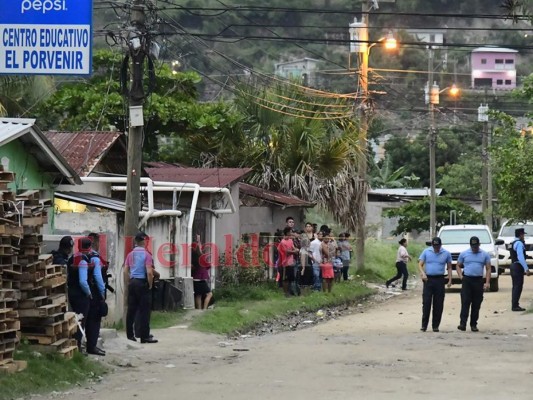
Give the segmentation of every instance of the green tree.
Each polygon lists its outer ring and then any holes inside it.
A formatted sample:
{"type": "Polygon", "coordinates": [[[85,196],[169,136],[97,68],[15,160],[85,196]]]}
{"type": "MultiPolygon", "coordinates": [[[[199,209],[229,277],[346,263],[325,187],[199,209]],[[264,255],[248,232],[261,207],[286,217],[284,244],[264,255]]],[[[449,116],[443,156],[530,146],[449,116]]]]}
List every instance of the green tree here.
{"type": "MultiPolygon", "coordinates": [[[[430,221],[430,200],[428,196],[426,198],[409,203],[401,207],[387,210],[384,214],[390,218],[399,218],[397,228],[390,233],[394,235],[400,235],[414,231],[419,233],[429,229],[430,221]]],[[[483,215],[475,210],[464,202],[446,197],[438,197],[436,203],[436,208],[437,214],[436,216],[437,228],[449,224],[451,212],[455,212],[457,224],[479,224],[483,223],[483,215]]]]}
{"type": "Polygon", "coordinates": [[[307,89],[290,84],[280,84],[275,86],[240,87],[233,106],[243,118],[233,129],[221,130],[212,135],[195,135],[191,139],[192,151],[199,156],[205,166],[248,167],[254,169],[249,182],[264,188],[295,195],[323,206],[330,210],[338,222],[351,230],[355,229],[360,213],[352,208],[356,200],[364,195],[356,178],[357,158],[362,154],[357,139],[357,127],[354,122],[350,104],[343,100],[332,100],[330,96],[323,97],[308,93],[307,89]],[[327,117],[333,113],[338,117],[327,117]]]}
{"type": "MultiPolygon", "coordinates": [[[[71,130],[100,130],[115,127],[122,131],[127,131],[127,104],[121,92],[120,83],[120,70],[123,54],[104,50],[94,52],[93,59],[93,75],[88,79],[67,81],[61,85],[53,96],[40,105],[37,113],[42,127],[46,129],[71,130]]],[[[157,71],[154,90],[147,99],[144,106],[145,124],[145,141],[143,149],[147,159],[159,159],[159,149],[158,140],[162,137],[169,137],[171,144],[175,138],[185,137],[202,133],[207,135],[234,124],[238,119],[230,112],[227,105],[220,103],[198,103],[196,85],[200,82],[200,78],[195,72],[185,72],[173,73],[168,65],[161,63],[155,66],[157,71]]],[[[187,156],[189,150],[185,146],[181,154],[187,156]]],[[[192,161],[190,157],[179,162],[192,161]]]]}
{"type": "Polygon", "coordinates": [[[54,92],[54,83],[52,78],[45,76],[4,76],[0,78],[0,116],[14,117],[29,116],[33,116],[34,110],[37,106],[54,92]]]}

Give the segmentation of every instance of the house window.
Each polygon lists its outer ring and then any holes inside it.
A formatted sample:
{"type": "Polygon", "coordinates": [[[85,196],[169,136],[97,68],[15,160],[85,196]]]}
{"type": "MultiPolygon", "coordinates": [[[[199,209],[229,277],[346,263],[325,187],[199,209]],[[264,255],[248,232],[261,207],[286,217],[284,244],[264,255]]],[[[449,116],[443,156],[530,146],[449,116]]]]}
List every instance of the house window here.
{"type": "Polygon", "coordinates": [[[505,80],[505,85],[511,85],[512,83],[512,81],[510,80],[505,80]]]}
{"type": "Polygon", "coordinates": [[[503,80],[499,79],[496,81],[497,86],[498,85],[502,85],[503,84],[503,80]]]}
{"type": "Polygon", "coordinates": [[[514,60],[512,59],[506,59],[505,62],[505,64],[510,64],[510,65],[514,64],[514,60]]]}
{"type": "Polygon", "coordinates": [[[497,64],[503,64],[504,62],[504,60],[502,59],[496,59],[495,62],[497,64]]]}
{"type": "Polygon", "coordinates": [[[487,59],[483,58],[482,60],[481,58],[481,63],[482,65],[486,65],[487,63],[487,59]]]}
{"type": "Polygon", "coordinates": [[[495,69],[503,69],[505,68],[504,61],[503,59],[496,59],[495,62],[495,69]]]}

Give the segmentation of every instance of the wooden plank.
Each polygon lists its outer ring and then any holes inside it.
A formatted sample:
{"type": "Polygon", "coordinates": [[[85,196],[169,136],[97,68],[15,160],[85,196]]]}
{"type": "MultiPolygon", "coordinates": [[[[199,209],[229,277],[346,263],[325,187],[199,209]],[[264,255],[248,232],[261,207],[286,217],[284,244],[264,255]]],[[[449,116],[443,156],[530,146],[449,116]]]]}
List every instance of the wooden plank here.
{"type": "Polygon", "coordinates": [[[29,317],[45,317],[54,315],[60,313],[64,312],[66,307],[63,305],[48,304],[48,305],[41,306],[33,309],[19,309],[19,314],[20,318],[29,317]]]}
{"type": "Polygon", "coordinates": [[[66,277],[64,276],[58,276],[56,277],[44,279],[42,285],[43,287],[52,288],[57,287],[66,283],[66,277]]]}
{"type": "Polygon", "coordinates": [[[20,299],[21,296],[20,291],[15,290],[11,289],[1,289],[0,292],[0,300],[9,299],[9,300],[14,299],[20,299]]]}
{"type": "Polygon", "coordinates": [[[46,304],[49,297],[45,296],[38,296],[32,298],[26,299],[19,302],[19,308],[21,309],[25,309],[36,308],[46,304]]]}

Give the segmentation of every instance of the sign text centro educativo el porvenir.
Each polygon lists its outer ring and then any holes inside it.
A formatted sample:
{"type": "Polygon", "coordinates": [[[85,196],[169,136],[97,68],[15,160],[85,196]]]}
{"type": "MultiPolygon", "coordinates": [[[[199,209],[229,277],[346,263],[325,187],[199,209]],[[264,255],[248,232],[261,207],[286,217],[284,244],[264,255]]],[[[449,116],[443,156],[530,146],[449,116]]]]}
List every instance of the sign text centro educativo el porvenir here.
{"type": "Polygon", "coordinates": [[[92,0],[0,0],[0,60],[0,74],[30,74],[89,75],[91,71],[92,39],[92,0]]]}

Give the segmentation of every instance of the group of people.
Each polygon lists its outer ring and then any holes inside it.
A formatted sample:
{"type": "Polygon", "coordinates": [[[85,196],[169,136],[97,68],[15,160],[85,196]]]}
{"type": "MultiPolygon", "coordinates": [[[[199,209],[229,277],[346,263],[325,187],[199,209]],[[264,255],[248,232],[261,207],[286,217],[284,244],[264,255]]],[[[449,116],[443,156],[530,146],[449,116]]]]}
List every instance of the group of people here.
{"type": "MultiPolygon", "coordinates": [[[[99,252],[100,235],[96,233],[91,233],[86,236],[78,239],[78,251],[74,253],[74,239],[70,236],[64,236],[60,241],[58,250],[52,251],[53,263],[66,266],[67,274],[67,292],[70,308],[78,317],[79,330],[74,335],[81,353],[83,335],[86,340],[86,353],[105,357],[106,352],[97,346],[100,332],[102,318],[108,314],[108,307],[106,303],[107,290],[113,290],[107,283],[107,276],[108,262],[102,258],[99,252]]],[[[149,326],[153,284],[159,277],[159,273],[155,270],[152,256],[146,248],[146,241],[148,237],[144,232],[138,232],[135,237],[135,248],[127,255],[124,265],[124,275],[128,288],[126,327],[128,339],[135,341],[139,338],[142,343],[157,343],[156,339],[151,335],[149,326]]]]}
{"type": "Polygon", "coordinates": [[[52,252],[54,264],[66,265],[67,271],[67,288],[68,300],[72,311],[79,315],[83,315],[82,319],[78,321],[80,328],[75,335],[80,352],[84,333],[86,338],[86,349],[87,353],[101,356],[105,356],[105,351],[97,346],[97,341],[99,336],[102,318],[107,315],[106,292],[107,270],[108,264],[99,254],[99,236],[96,232],[88,235],[78,240],[78,251],[73,254],[74,242],[71,236],[65,236],[60,241],[58,250],[52,252]]]}
{"type": "MultiPolygon", "coordinates": [[[[480,239],[473,235],[469,240],[470,248],[460,253],[457,262],[456,269],[458,277],[462,281],[461,292],[461,307],[459,324],[457,328],[461,331],[466,331],[469,315],[470,317],[470,329],[474,332],[480,331],[477,325],[484,292],[490,288],[491,266],[491,259],[489,254],[480,248],[480,239]]],[[[422,322],[420,330],[425,332],[428,328],[429,321],[432,307],[432,330],[438,333],[443,310],[445,294],[445,286],[451,287],[452,281],[452,255],[442,247],[442,240],[438,237],[434,237],[431,242],[431,247],[425,249],[419,257],[419,265],[420,275],[423,282],[423,299],[422,322]]],[[[523,286],[524,274],[529,276],[530,272],[525,260],[524,228],[515,230],[515,239],[511,245],[512,311],[524,311],[519,302],[523,286]]]]}
{"type": "Polygon", "coordinates": [[[337,241],[328,225],[322,225],[319,230],[317,225],[307,222],[303,231],[299,232],[294,226],[294,217],[286,217],[286,224],[277,248],[276,260],[277,278],[286,296],[295,295],[301,295],[300,286],[311,286],[317,291],[331,292],[334,280],[340,282],[342,276],[344,280],[348,280],[348,275],[352,249],[349,241],[350,233],[341,233],[337,241]]]}

